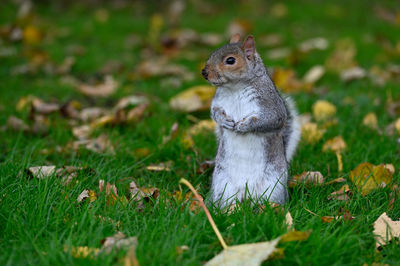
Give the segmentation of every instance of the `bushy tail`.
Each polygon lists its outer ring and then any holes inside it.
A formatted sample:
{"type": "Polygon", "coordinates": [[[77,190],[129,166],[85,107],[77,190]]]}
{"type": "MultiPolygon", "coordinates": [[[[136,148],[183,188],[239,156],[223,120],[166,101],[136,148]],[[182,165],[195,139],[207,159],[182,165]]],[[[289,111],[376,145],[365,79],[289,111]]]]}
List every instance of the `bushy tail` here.
{"type": "Polygon", "coordinates": [[[282,95],[284,100],[288,115],[287,122],[282,132],[283,140],[285,151],[287,161],[290,162],[296,150],[298,143],[300,139],[301,133],[299,118],[298,113],[296,109],[295,104],[292,99],[288,96],[282,95]]]}

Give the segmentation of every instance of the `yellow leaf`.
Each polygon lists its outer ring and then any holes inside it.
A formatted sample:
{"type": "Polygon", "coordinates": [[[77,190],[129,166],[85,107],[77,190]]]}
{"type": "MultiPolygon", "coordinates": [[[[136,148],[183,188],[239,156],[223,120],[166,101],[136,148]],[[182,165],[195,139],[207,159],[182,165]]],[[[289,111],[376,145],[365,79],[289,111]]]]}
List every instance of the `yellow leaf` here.
{"type": "Polygon", "coordinates": [[[25,28],[23,32],[23,41],[28,44],[36,44],[40,42],[42,38],[42,35],[40,31],[34,26],[30,25],[25,28]]]}
{"type": "Polygon", "coordinates": [[[336,111],[336,106],[329,102],[324,100],[319,100],[313,104],[312,109],[313,115],[316,121],[323,122],[324,122],[331,119],[335,116],[337,109],[336,111]]]}
{"type": "Polygon", "coordinates": [[[208,110],[210,107],[212,98],[215,93],[216,88],[211,86],[199,85],[201,86],[196,86],[188,89],[182,92],[170,99],[170,105],[172,109],[185,112],[201,111],[208,110]]]}
{"type": "Polygon", "coordinates": [[[400,118],[398,118],[395,123],[395,127],[397,131],[397,132],[400,136],[400,118]]]}
{"type": "Polygon", "coordinates": [[[375,129],[375,131],[378,127],[378,120],[376,114],[372,112],[369,112],[363,119],[363,125],[364,125],[372,129],[375,129]]]}
{"type": "Polygon", "coordinates": [[[377,248],[380,246],[385,245],[394,237],[400,238],[400,221],[394,221],[389,217],[387,215],[385,211],[374,223],[374,229],[373,234],[374,232],[376,242],[376,246],[377,248]]]}
{"type": "Polygon", "coordinates": [[[301,136],[302,140],[306,142],[306,143],[313,144],[317,143],[322,137],[325,132],[325,130],[320,129],[316,123],[309,122],[304,124],[303,124],[301,128],[301,136]]]}
{"type": "Polygon", "coordinates": [[[75,258],[92,258],[98,254],[100,250],[98,248],[94,248],[85,246],[79,246],[77,247],[72,247],[71,251],[71,255],[75,258]]]}
{"type": "Polygon", "coordinates": [[[382,164],[376,166],[370,163],[365,162],[359,165],[353,170],[350,172],[349,177],[350,179],[356,186],[361,192],[362,195],[366,195],[375,189],[381,187],[385,186],[391,182],[391,178],[393,174],[382,164]]]}
{"type": "Polygon", "coordinates": [[[311,87],[311,85],[307,83],[304,83],[301,81],[296,77],[296,73],[291,69],[286,69],[278,68],[274,70],[272,78],[278,88],[287,93],[288,92],[310,91],[311,87]]]}
{"type": "Polygon", "coordinates": [[[296,241],[304,241],[308,239],[311,233],[311,231],[307,231],[303,232],[299,231],[293,231],[295,230],[291,231],[290,231],[282,236],[281,237],[279,243],[282,243],[296,241]]]}
{"type": "Polygon", "coordinates": [[[257,266],[270,257],[270,256],[276,249],[276,247],[279,242],[280,238],[279,238],[266,242],[264,242],[231,246],[225,249],[212,259],[205,264],[206,266],[210,266],[214,265],[218,266],[223,265],[231,266],[236,265],[257,266]]]}
{"type": "Polygon", "coordinates": [[[189,129],[186,134],[193,135],[191,136],[196,135],[205,132],[214,130],[216,126],[216,122],[210,119],[208,120],[203,120],[199,122],[190,128],[189,129]]]}
{"type": "Polygon", "coordinates": [[[338,136],[331,139],[330,139],[324,144],[322,149],[324,153],[325,152],[329,151],[336,152],[341,152],[345,150],[346,148],[346,144],[343,138],[344,137],[338,136]]]}

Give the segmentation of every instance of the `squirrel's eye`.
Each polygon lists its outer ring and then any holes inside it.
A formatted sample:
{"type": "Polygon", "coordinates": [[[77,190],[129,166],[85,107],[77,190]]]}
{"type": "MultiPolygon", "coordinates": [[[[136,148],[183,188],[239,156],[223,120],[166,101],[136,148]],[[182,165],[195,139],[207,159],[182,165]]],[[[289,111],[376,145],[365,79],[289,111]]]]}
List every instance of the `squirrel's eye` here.
{"type": "Polygon", "coordinates": [[[226,64],[231,65],[235,64],[235,60],[236,61],[234,57],[228,57],[225,61],[226,64]]]}

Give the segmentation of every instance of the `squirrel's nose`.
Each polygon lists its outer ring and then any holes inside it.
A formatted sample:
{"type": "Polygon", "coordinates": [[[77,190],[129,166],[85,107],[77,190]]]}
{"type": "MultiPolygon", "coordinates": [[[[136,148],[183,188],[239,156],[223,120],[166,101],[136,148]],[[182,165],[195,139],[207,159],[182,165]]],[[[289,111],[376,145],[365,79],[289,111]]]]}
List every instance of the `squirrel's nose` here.
{"type": "Polygon", "coordinates": [[[203,71],[201,72],[203,77],[207,80],[208,80],[208,74],[205,68],[201,70],[203,71]]]}

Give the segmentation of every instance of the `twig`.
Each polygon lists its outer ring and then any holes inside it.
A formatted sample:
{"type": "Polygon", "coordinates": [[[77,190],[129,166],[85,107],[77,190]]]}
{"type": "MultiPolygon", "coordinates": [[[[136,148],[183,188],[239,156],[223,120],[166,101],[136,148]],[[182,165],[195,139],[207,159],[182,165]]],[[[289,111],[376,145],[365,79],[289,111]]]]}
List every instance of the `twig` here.
{"type": "Polygon", "coordinates": [[[205,205],[203,200],[201,196],[200,196],[192,185],[189,181],[183,178],[181,178],[179,182],[185,184],[193,193],[196,198],[199,202],[200,205],[203,209],[211,225],[221,244],[224,249],[227,249],[228,247],[224,240],[215,223],[209,211],[205,205]]]}

